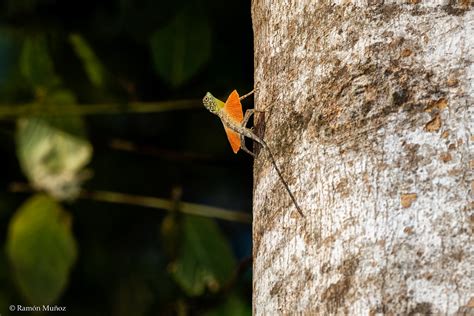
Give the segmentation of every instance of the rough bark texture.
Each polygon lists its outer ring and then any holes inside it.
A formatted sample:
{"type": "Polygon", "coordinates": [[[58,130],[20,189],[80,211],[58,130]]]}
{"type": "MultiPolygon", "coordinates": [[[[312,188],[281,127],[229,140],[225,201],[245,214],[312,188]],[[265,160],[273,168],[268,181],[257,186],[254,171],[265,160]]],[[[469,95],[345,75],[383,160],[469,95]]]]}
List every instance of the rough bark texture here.
{"type": "Polygon", "coordinates": [[[403,3],[391,1],[372,1],[254,0],[252,6],[255,46],[256,109],[265,110],[265,125],[260,115],[256,118],[257,131],[266,139],[307,218],[300,218],[264,152],[260,152],[255,164],[254,228],[254,312],[258,315],[293,314],[321,315],[336,314],[360,315],[395,314],[452,314],[474,313],[473,274],[474,253],[472,239],[474,216],[472,212],[473,176],[474,28],[474,9],[471,1],[438,1],[410,0],[403,3]]]}

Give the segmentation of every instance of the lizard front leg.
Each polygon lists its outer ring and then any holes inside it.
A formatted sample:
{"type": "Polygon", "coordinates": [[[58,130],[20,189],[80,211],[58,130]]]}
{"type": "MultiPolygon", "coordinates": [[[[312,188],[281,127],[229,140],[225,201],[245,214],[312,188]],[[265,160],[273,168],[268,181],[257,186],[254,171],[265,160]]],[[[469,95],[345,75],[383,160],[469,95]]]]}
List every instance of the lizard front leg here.
{"type": "Polygon", "coordinates": [[[253,90],[246,94],[240,97],[240,101],[244,100],[246,98],[254,93],[255,89],[253,89],[253,90]]]}
{"type": "MultiPolygon", "coordinates": [[[[247,109],[245,113],[243,120],[241,124],[242,127],[246,128],[248,121],[252,115],[256,112],[263,112],[265,111],[260,111],[253,109],[247,109]]],[[[243,150],[250,155],[255,158],[255,154],[246,147],[245,142],[245,136],[241,134],[240,133],[241,145],[241,149],[243,150]]],[[[254,93],[255,89],[240,97],[241,101],[248,97],[254,93]]],[[[251,131],[254,128],[250,128],[251,131]]]]}

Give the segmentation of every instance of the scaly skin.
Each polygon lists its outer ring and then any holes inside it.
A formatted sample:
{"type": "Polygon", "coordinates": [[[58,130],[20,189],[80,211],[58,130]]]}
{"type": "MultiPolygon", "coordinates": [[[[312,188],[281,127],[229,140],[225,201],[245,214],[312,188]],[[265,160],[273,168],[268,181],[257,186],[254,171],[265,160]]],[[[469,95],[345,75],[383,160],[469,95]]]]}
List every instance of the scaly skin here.
{"type": "MultiPolygon", "coordinates": [[[[297,210],[302,217],[305,217],[289,187],[276,163],[274,156],[265,141],[253,133],[251,129],[245,127],[249,117],[253,112],[253,110],[247,110],[244,119],[243,124],[240,123],[231,118],[224,110],[225,103],[214,97],[208,91],[203,99],[204,106],[212,113],[218,116],[226,127],[241,135],[241,148],[254,157],[256,156],[245,147],[244,136],[260,144],[268,153],[271,159],[271,161],[274,167],[297,210]]],[[[249,96],[248,94],[243,97],[249,96]]]]}

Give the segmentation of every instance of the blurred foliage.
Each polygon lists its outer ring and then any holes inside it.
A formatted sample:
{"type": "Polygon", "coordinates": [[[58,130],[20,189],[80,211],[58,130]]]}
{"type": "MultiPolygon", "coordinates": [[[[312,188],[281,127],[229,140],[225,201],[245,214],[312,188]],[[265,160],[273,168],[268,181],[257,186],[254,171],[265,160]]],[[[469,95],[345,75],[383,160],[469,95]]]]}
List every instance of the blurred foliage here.
{"type": "Polygon", "coordinates": [[[37,195],[26,201],[17,211],[11,221],[9,228],[6,249],[10,260],[20,289],[29,302],[36,305],[51,304],[56,301],[66,285],[71,267],[76,259],[77,253],[75,240],[71,233],[71,217],[61,209],[54,199],[43,195],[37,195]]]}
{"type": "Polygon", "coordinates": [[[0,160],[3,171],[0,175],[0,227],[4,232],[0,238],[0,315],[9,315],[8,305],[41,306],[49,303],[67,307],[69,315],[251,315],[251,278],[248,266],[242,264],[251,253],[250,225],[240,224],[245,214],[224,212],[227,222],[215,220],[220,208],[251,211],[251,158],[232,155],[220,123],[202,107],[197,108],[204,93],[210,90],[223,97],[235,88],[245,92],[252,89],[252,34],[249,2],[238,1],[198,0],[165,2],[149,0],[119,0],[68,2],[48,0],[7,0],[0,3],[0,160]],[[203,217],[182,213],[192,207],[195,215],[210,212],[203,217]],[[94,116],[79,116],[87,112],[94,116]]]}
{"type": "Polygon", "coordinates": [[[194,76],[199,69],[207,62],[210,56],[211,40],[211,30],[207,20],[203,15],[199,14],[196,15],[196,11],[191,8],[188,8],[178,13],[168,24],[154,32],[151,38],[151,45],[154,64],[157,71],[161,78],[166,81],[174,87],[178,87],[194,76]]]}
{"type": "Polygon", "coordinates": [[[56,75],[53,68],[53,63],[49,54],[46,41],[44,36],[25,37],[22,49],[19,64],[22,76],[40,93],[45,93],[43,92],[56,86],[60,83],[60,79],[56,75]]]}
{"type": "MultiPolygon", "coordinates": [[[[88,142],[50,124],[46,121],[40,118],[22,118],[18,120],[17,135],[17,148],[19,161],[25,174],[34,188],[48,192],[52,196],[61,200],[70,200],[76,198],[79,194],[80,188],[80,184],[84,178],[82,168],[90,161],[92,153],[92,148],[88,142]]],[[[80,124],[71,117],[66,122],[71,123],[68,127],[73,127],[80,124]]]]}
{"type": "Polygon", "coordinates": [[[234,295],[230,295],[223,303],[216,308],[210,311],[205,314],[207,316],[218,316],[223,315],[230,316],[251,315],[252,313],[251,306],[242,301],[240,298],[234,295]]]}
{"type": "Polygon", "coordinates": [[[183,233],[183,241],[176,262],[172,263],[171,270],[174,278],[187,294],[191,296],[203,295],[207,288],[212,292],[217,292],[227,282],[232,278],[232,270],[235,265],[235,259],[229,246],[221,234],[215,222],[209,219],[192,216],[187,216],[184,218],[183,233]]]}
{"type": "Polygon", "coordinates": [[[81,35],[77,34],[71,34],[69,37],[70,42],[77,55],[81,60],[91,83],[98,88],[100,88],[104,85],[105,81],[105,70],[97,57],[91,48],[86,41],[81,35]]]}

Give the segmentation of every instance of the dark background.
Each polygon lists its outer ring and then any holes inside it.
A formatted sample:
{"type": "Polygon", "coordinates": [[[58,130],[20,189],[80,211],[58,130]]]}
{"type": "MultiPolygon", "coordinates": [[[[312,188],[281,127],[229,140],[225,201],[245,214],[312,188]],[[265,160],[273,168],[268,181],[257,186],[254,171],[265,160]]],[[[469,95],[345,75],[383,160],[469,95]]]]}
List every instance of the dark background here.
{"type": "MultiPolygon", "coordinates": [[[[227,220],[182,214],[178,203],[175,212],[137,205],[144,196],[196,203],[251,214],[252,158],[242,153],[233,155],[219,119],[207,112],[200,102],[207,90],[223,100],[235,88],[243,95],[253,88],[253,55],[250,1],[173,1],[131,0],[87,1],[12,0],[0,2],[0,227],[1,234],[0,281],[0,314],[8,315],[9,304],[31,306],[44,304],[66,306],[69,315],[251,315],[251,276],[248,258],[251,254],[251,225],[234,219],[227,220]],[[41,115],[41,122],[82,139],[93,146],[92,161],[85,167],[93,176],[81,185],[85,192],[113,191],[126,200],[138,195],[130,204],[99,201],[84,196],[65,201],[43,188],[31,189],[31,180],[25,162],[32,158],[28,155],[21,160],[19,153],[30,141],[28,134],[26,144],[18,140],[19,119],[32,116],[33,111],[14,112],[26,104],[44,114],[43,107],[63,107],[63,115],[55,115],[53,124],[49,116],[41,115]],[[49,222],[51,215],[40,224],[36,217],[44,211],[41,207],[29,213],[25,205],[40,192],[67,216],[69,221],[49,222]],[[171,108],[161,112],[133,113],[127,106],[132,102],[154,103],[192,99],[186,109],[171,108]],[[82,108],[113,104],[119,109],[114,113],[97,111],[94,115],[70,116],[58,100],[57,95],[67,95],[67,104],[82,108]],[[61,247],[64,236],[73,237],[77,254],[69,264],[63,262],[64,254],[61,247]],[[15,219],[21,212],[27,238],[13,233],[15,219]],[[58,235],[48,228],[60,226],[58,235]],[[70,123],[71,117],[82,127],[70,123]],[[176,265],[184,267],[178,274],[176,265]]],[[[249,98],[244,105],[251,107],[253,100],[249,98]]]]}

